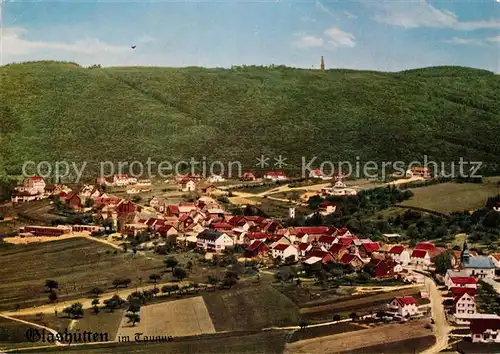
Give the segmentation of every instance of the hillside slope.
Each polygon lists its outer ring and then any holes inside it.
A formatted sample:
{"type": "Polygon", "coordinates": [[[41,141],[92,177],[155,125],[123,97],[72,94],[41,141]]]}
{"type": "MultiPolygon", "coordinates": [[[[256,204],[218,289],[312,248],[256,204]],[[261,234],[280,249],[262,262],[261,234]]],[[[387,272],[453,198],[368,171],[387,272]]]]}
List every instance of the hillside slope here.
{"type": "Polygon", "coordinates": [[[83,68],[71,63],[36,62],[0,67],[0,168],[17,175],[24,161],[59,160],[96,162],[105,160],[126,161],[153,159],[174,161],[205,156],[209,160],[240,161],[249,168],[261,154],[286,157],[289,164],[299,169],[302,156],[337,161],[367,161],[422,160],[424,153],[433,159],[451,161],[461,157],[495,162],[500,155],[500,80],[498,75],[482,70],[457,67],[435,67],[392,73],[340,70],[317,71],[279,67],[271,68],[250,67],[233,69],[173,68],[83,68]]]}

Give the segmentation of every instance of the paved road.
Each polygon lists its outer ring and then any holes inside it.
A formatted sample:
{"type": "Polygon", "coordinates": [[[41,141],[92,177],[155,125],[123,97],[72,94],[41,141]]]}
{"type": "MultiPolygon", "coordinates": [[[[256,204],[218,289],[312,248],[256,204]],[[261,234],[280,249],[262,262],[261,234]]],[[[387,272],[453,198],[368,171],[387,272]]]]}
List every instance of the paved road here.
{"type": "Polygon", "coordinates": [[[444,306],[442,305],[443,299],[440,293],[434,280],[428,277],[425,277],[425,285],[428,291],[431,302],[431,307],[432,317],[435,321],[434,328],[434,333],[436,337],[436,342],[434,346],[421,353],[424,354],[434,354],[439,352],[444,349],[448,346],[449,333],[451,329],[447,321],[445,313],[444,306]]]}

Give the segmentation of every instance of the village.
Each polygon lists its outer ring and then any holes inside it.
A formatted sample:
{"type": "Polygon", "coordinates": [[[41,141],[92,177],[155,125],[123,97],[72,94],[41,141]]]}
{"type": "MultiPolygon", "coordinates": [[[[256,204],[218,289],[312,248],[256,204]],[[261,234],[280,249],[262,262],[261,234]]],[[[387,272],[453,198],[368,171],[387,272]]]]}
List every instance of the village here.
{"type": "MultiPolygon", "coordinates": [[[[70,224],[32,224],[21,226],[16,234],[2,239],[7,243],[30,245],[78,237],[82,237],[110,245],[137,258],[168,254],[172,271],[180,281],[188,275],[181,267],[173,269],[178,262],[172,258],[181,258],[189,254],[196,254],[198,261],[209,265],[228,259],[226,275],[212,282],[212,287],[219,281],[230,288],[240,279],[270,276],[273,282],[282,282],[282,292],[291,286],[304,290],[309,283],[322,284],[322,289],[355,284],[368,294],[376,294],[385,287],[396,293],[398,289],[409,290],[375,305],[359,306],[341,316],[333,310],[328,310],[328,322],[321,314],[322,322],[315,318],[316,314],[295,324],[301,329],[350,321],[368,324],[368,328],[396,323],[417,323],[436,337],[427,352],[438,352],[458,341],[469,341],[474,344],[499,343],[500,315],[482,312],[476,301],[480,286],[491,286],[496,292],[500,285],[495,281],[500,265],[500,254],[481,255],[469,248],[466,236],[461,247],[446,248],[429,241],[418,242],[412,246],[408,241],[400,242],[398,234],[385,234],[374,242],[368,235],[356,235],[346,227],[324,226],[286,226],[283,219],[254,215],[233,215],[227,209],[227,199],[230,194],[222,176],[211,176],[205,180],[197,174],[177,175],[170,181],[175,193],[187,193],[174,204],[167,193],[150,194],[156,182],[133,178],[121,173],[112,177],[72,188],[65,185],[51,185],[38,176],[28,178],[14,191],[11,202],[15,205],[26,205],[42,200],[50,200],[50,208],[71,215],[76,221],[70,224]],[[234,264],[252,264],[252,275],[240,274],[228,281],[227,272],[233,272],[234,264]],[[136,197],[143,194],[150,195],[148,199],[136,197]],[[122,188],[115,194],[109,190],[122,188]]],[[[348,196],[357,194],[357,188],[347,186],[342,176],[323,177],[318,169],[309,174],[309,179],[317,183],[316,193],[320,196],[348,196]]],[[[258,181],[291,182],[283,172],[269,172],[258,181]]],[[[428,170],[419,168],[407,172],[406,179],[429,180],[428,170]]],[[[335,203],[323,201],[314,214],[329,215],[335,212],[337,207],[335,203]]],[[[289,200],[286,204],[288,209],[288,220],[293,220],[300,201],[289,200]]],[[[258,180],[251,172],[245,172],[238,183],[254,183],[258,180]]],[[[343,298],[349,303],[349,295],[343,298]]],[[[311,299],[315,296],[308,291],[311,299]]]]}

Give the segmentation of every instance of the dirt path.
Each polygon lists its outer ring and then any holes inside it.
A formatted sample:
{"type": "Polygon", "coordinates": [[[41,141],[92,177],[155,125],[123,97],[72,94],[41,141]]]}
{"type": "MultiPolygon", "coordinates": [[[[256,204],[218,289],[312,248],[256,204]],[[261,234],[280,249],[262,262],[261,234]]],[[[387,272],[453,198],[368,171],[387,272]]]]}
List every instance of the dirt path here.
{"type": "Polygon", "coordinates": [[[357,331],[354,333],[344,333],[309,339],[287,344],[285,348],[284,354],[305,353],[303,354],[336,353],[344,351],[352,350],[398,341],[405,339],[417,338],[429,335],[430,330],[424,328],[426,321],[421,320],[403,324],[392,324],[380,326],[372,329],[365,329],[357,331]]]}
{"type": "Polygon", "coordinates": [[[451,329],[447,321],[444,308],[442,304],[443,300],[441,295],[438,290],[436,283],[429,277],[425,277],[425,285],[428,290],[430,296],[432,316],[436,324],[433,327],[436,338],[436,343],[430,348],[421,354],[432,354],[437,353],[446,348],[448,344],[449,337],[449,333],[451,329]]]}
{"type": "MultiPolygon", "coordinates": [[[[78,302],[82,304],[84,308],[88,308],[92,307],[93,298],[85,297],[59,302],[56,304],[49,304],[22,309],[15,311],[9,311],[0,313],[0,315],[14,316],[29,315],[40,313],[53,313],[56,308],[59,310],[69,306],[74,303],[78,302]]],[[[125,299],[132,293],[136,291],[150,290],[150,289],[154,288],[154,284],[150,285],[130,288],[120,289],[102,294],[99,298],[101,303],[115,295],[119,295],[121,298],[125,299]]],[[[156,286],[161,289],[162,286],[167,285],[180,285],[179,283],[169,282],[156,284],[156,286]]],[[[189,284],[187,282],[180,284],[189,284]]]]}
{"type": "Polygon", "coordinates": [[[105,239],[93,237],[87,234],[81,233],[72,233],[65,235],[61,236],[47,237],[9,237],[4,239],[5,242],[13,244],[26,244],[37,243],[50,242],[67,239],[76,238],[84,238],[96,242],[102,243],[119,250],[122,250],[122,248],[114,243],[105,239]]]}

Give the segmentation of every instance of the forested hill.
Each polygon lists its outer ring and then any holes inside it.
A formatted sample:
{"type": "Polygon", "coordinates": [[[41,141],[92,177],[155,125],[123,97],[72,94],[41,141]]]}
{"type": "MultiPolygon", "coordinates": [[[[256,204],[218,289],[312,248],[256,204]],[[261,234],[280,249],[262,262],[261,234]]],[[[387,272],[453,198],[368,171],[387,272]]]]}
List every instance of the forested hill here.
{"type": "Polygon", "coordinates": [[[176,160],[205,157],[209,160],[238,161],[252,167],[260,155],[274,156],[283,155],[290,165],[300,166],[301,157],[327,159],[331,161],[360,160],[388,161],[421,159],[424,154],[434,159],[449,161],[460,157],[498,162],[500,154],[500,77],[488,71],[461,67],[434,67],[391,73],[345,70],[318,71],[280,67],[242,67],[226,69],[138,67],[102,68],[84,68],[72,63],[34,62],[0,67],[0,168],[16,175],[25,160],[114,161],[176,160]]]}

